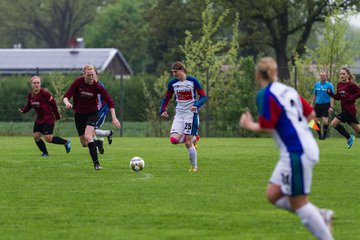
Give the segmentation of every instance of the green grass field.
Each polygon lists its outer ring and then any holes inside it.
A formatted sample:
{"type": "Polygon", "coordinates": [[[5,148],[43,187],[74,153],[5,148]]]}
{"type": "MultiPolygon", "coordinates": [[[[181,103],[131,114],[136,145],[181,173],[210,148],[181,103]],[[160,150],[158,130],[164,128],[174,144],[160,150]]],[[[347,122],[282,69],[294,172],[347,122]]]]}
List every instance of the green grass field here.
{"type": "MultiPolygon", "coordinates": [[[[184,146],[172,146],[166,138],[115,138],[112,145],[105,144],[105,154],[100,156],[104,170],[95,172],[86,148],[81,148],[77,137],[72,139],[72,151],[68,156],[62,146],[47,144],[50,157],[42,158],[31,137],[0,137],[0,173],[1,177],[0,196],[0,239],[154,239],[297,239],[314,239],[301,224],[297,216],[276,208],[266,202],[265,193],[267,182],[278,158],[278,151],[271,138],[219,138],[201,139],[198,152],[200,173],[188,173],[188,156],[184,146]],[[139,173],[132,172],[129,167],[129,160],[136,155],[143,157],[146,163],[145,169],[139,173]]],[[[336,214],[334,233],[335,239],[359,239],[360,234],[359,181],[360,171],[360,143],[356,142],[351,150],[347,150],[344,139],[338,138],[319,142],[321,153],[321,160],[315,169],[310,199],[318,206],[332,208],[336,214]]]]}

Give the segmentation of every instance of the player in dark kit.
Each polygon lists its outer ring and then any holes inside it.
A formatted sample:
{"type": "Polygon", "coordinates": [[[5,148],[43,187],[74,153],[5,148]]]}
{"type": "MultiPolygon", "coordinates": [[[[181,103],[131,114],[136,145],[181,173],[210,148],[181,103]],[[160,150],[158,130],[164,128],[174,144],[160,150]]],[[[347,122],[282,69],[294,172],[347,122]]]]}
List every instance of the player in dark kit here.
{"type": "Polygon", "coordinates": [[[98,107],[97,109],[98,94],[100,94],[108,105],[109,107],[112,118],[112,122],[115,127],[120,128],[121,126],[116,116],[113,101],[106,90],[99,84],[95,80],[96,75],[95,68],[90,65],[86,65],[83,69],[83,76],[76,78],[63,97],[63,101],[67,109],[73,108],[75,115],[75,123],[81,143],[83,147],[88,147],[94,166],[95,170],[101,170],[102,168],[99,162],[96,145],[93,138],[95,134],[95,127],[98,117],[98,107]],[[73,105],[68,101],[73,97],[73,105]]]}
{"type": "Polygon", "coordinates": [[[56,144],[64,145],[67,153],[71,151],[70,139],[66,140],[62,138],[57,136],[53,136],[53,132],[55,121],[60,119],[60,115],[58,111],[57,105],[52,95],[47,91],[41,88],[41,80],[39,76],[33,76],[30,81],[31,86],[32,90],[28,95],[28,99],[27,103],[25,107],[19,109],[19,112],[24,113],[28,112],[32,107],[36,111],[37,117],[34,124],[33,133],[34,139],[38,147],[43,154],[40,156],[46,157],[49,155],[46,146],[44,142],[41,138],[41,134],[43,134],[46,142],[56,144]]]}
{"type": "Polygon", "coordinates": [[[340,77],[342,81],[337,84],[337,93],[333,94],[329,88],[327,91],[327,93],[336,100],[341,100],[341,108],[342,112],[335,117],[331,123],[332,127],[334,127],[340,134],[344,136],[347,140],[348,150],[353,144],[355,139],[354,135],[350,135],[346,130],[340,123],[347,123],[353,128],[356,133],[360,133],[360,125],[356,117],[357,113],[355,103],[356,99],[360,97],[360,88],[354,83],[351,81],[355,79],[347,68],[342,68],[340,72],[340,77]]]}

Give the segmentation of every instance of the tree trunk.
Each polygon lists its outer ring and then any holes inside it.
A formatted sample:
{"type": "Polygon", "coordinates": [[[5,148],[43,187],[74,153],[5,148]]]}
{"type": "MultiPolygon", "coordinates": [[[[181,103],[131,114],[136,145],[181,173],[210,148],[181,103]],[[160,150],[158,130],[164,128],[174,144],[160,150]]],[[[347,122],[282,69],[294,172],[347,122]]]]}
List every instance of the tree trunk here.
{"type": "Polygon", "coordinates": [[[288,60],[286,52],[286,46],[282,46],[280,45],[285,45],[280,42],[279,47],[276,48],[276,59],[278,66],[278,71],[279,81],[283,81],[282,82],[291,80],[290,79],[290,73],[288,67],[288,60]]]}

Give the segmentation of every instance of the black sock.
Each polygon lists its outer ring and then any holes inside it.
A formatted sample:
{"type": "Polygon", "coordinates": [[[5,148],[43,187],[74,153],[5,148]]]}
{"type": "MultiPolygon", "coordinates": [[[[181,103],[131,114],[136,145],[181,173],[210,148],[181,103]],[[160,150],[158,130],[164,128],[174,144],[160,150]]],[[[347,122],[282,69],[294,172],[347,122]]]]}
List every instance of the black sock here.
{"type": "Polygon", "coordinates": [[[326,138],[327,137],[328,127],[330,125],[326,124],[328,125],[324,125],[323,128],[323,137],[326,138]]]}
{"type": "Polygon", "coordinates": [[[350,134],[347,132],[343,126],[339,124],[340,125],[338,125],[334,128],[342,135],[347,139],[351,138],[350,137],[350,134]]]}
{"type": "Polygon", "coordinates": [[[321,135],[321,126],[319,122],[316,122],[316,124],[319,130],[317,130],[317,132],[319,136],[320,139],[321,135]]]}
{"type": "Polygon", "coordinates": [[[65,145],[67,142],[68,141],[62,138],[57,136],[53,136],[52,141],[53,144],[60,144],[65,145]]]}
{"type": "Polygon", "coordinates": [[[93,163],[96,164],[98,163],[98,158],[96,146],[94,142],[89,142],[91,143],[88,143],[89,152],[91,156],[93,163]]]}
{"type": "Polygon", "coordinates": [[[94,142],[96,146],[97,146],[101,145],[102,141],[100,140],[95,139],[94,142]]]}
{"type": "Polygon", "coordinates": [[[35,140],[36,144],[42,153],[43,152],[44,154],[48,154],[48,152],[45,144],[43,140],[41,138],[40,141],[36,142],[35,140]]]}

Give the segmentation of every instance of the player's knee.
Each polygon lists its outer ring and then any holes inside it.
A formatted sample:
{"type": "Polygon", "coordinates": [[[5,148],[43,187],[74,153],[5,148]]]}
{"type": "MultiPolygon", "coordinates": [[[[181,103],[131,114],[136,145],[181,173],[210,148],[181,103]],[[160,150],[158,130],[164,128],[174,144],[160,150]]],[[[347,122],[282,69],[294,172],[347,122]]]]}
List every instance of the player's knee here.
{"type": "Polygon", "coordinates": [[[82,147],[87,147],[87,141],[85,139],[81,139],[80,142],[82,147]]]}
{"type": "Polygon", "coordinates": [[[39,136],[33,136],[35,141],[37,142],[41,140],[41,137],[39,136]]]}
{"type": "Polygon", "coordinates": [[[52,136],[45,136],[44,138],[46,142],[51,143],[52,143],[52,136]]]}
{"type": "Polygon", "coordinates": [[[267,194],[267,199],[269,202],[270,203],[273,205],[275,205],[277,200],[274,196],[270,195],[267,194]]]}
{"type": "Polygon", "coordinates": [[[278,199],[282,196],[281,192],[277,191],[277,189],[272,186],[268,187],[266,194],[267,198],[267,199],[271,204],[275,205],[278,199]]]}
{"type": "Polygon", "coordinates": [[[41,134],[38,132],[34,133],[33,132],[33,136],[35,140],[36,141],[40,141],[41,137],[41,134]]]}
{"type": "Polygon", "coordinates": [[[88,143],[93,141],[93,135],[89,134],[86,134],[85,137],[84,141],[83,141],[86,146],[88,143]]]}
{"type": "Polygon", "coordinates": [[[170,142],[173,144],[178,144],[179,142],[179,140],[178,139],[174,137],[170,137],[170,142]]]}

